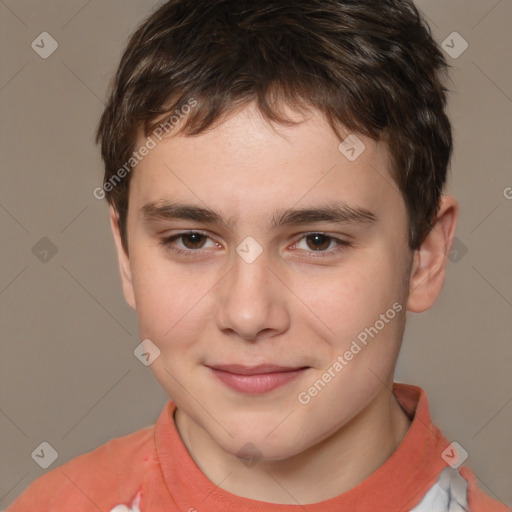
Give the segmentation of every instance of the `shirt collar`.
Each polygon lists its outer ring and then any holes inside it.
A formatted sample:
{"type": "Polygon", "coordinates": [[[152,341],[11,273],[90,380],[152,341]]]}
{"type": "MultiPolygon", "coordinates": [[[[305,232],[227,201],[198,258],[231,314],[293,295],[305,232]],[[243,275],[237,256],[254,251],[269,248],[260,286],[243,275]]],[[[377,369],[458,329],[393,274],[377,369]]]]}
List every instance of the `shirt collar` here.
{"type": "Polygon", "coordinates": [[[303,505],[291,505],[273,504],[236,496],[218,487],[203,474],[190,456],[178,433],[173,418],[177,406],[169,399],[155,426],[155,443],[164,481],[173,499],[182,510],[197,510],[203,512],[223,510],[236,512],[245,511],[289,512],[293,511],[324,512],[337,512],[358,510],[362,512],[379,510],[409,510],[419,503],[446,464],[441,457],[442,450],[449,444],[437,427],[432,424],[428,402],[425,392],[420,387],[399,383],[393,383],[393,393],[403,409],[412,421],[408,432],[396,450],[382,466],[360,484],[339,496],[313,504],[303,505]]]}

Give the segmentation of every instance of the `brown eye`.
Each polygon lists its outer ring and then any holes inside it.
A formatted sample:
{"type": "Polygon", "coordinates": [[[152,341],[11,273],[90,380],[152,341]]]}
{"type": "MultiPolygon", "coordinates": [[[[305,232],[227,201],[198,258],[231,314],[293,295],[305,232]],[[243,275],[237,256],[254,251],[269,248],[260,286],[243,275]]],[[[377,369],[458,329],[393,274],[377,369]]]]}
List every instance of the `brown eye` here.
{"type": "Polygon", "coordinates": [[[162,238],[158,241],[160,246],[177,254],[188,256],[199,256],[209,253],[211,256],[211,249],[216,249],[217,251],[222,248],[221,244],[212,239],[207,233],[196,231],[185,231],[173,235],[162,238]]]}
{"type": "Polygon", "coordinates": [[[184,246],[188,249],[198,249],[203,247],[208,237],[200,233],[192,232],[193,233],[188,233],[180,235],[184,246]]]}
{"type": "Polygon", "coordinates": [[[307,246],[311,249],[315,251],[322,251],[326,249],[331,245],[332,237],[319,233],[315,233],[310,235],[306,236],[306,240],[307,246]]]}

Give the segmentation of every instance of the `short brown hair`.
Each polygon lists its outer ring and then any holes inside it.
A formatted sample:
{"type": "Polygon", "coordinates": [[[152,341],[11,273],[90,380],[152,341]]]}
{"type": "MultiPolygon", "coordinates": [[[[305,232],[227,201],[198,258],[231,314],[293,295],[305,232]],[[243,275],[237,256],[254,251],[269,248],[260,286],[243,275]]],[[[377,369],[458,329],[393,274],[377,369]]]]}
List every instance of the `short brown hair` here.
{"type": "MultiPolygon", "coordinates": [[[[406,0],[168,0],[144,21],[131,36],[109,90],[108,101],[95,135],[105,164],[104,187],[129,159],[135,148],[137,131],[141,126],[147,138],[159,118],[180,110],[193,97],[198,104],[186,117],[180,131],[186,135],[197,135],[253,100],[266,120],[284,124],[294,124],[282,114],[280,106],[286,104],[301,112],[315,108],[322,113],[338,136],[340,123],[350,130],[387,142],[393,168],[393,177],[405,201],[409,224],[408,239],[411,250],[417,249],[430,230],[435,219],[452,152],[451,125],[444,110],[447,90],[442,81],[449,66],[414,4],[406,0]]],[[[117,213],[124,249],[128,253],[126,226],[130,173],[116,184],[105,189],[105,196],[117,213]]]]}

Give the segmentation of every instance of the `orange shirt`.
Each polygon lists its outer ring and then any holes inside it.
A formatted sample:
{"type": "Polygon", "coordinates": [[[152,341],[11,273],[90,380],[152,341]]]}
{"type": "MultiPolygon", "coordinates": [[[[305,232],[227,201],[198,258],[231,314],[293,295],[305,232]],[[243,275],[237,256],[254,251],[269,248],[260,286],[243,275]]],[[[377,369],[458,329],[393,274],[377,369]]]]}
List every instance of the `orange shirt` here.
{"type": "MultiPolygon", "coordinates": [[[[441,455],[449,443],[431,421],[428,403],[425,393],[419,387],[394,383],[394,393],[403,408],[412,420],[410,429],[391,457],[374,473],[354,488],[334,498],[313,504],[303,505],[272,504],[236,496],[216,486],[198,468],[188,453],[175,427],[173,415],[176,408],[171,399],[165,406],[156,424],[126,436],[114,439],[93,451],[77,457],[65,464],[50,471],[32,483],[16,501],[8,508],[6,512],[75,512],[110,511],[120,503],[131,507],[137,494],[141,512],[257,512],[374,512],[409,511],[419,504],[425,495],[436,483],[441,472],[447,465],[441,455]]],[[[485,495],[477,486],[475,477],[469,469],[463,466],[458,470],[467,483],[467,498],[471,512],[510,512],[509,508],[485,495]]]]}

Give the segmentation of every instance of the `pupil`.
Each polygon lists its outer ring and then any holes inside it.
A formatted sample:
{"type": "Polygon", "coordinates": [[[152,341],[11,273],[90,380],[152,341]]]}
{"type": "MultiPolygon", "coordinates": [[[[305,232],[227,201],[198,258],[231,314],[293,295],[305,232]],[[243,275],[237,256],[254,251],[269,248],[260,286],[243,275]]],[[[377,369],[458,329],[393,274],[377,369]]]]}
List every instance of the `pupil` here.
{"type": "Polygon", "coordinates": [[[308,240],[313,240],[313,246],[311,246],[308,242],[308,245],[311,249],[318,250],[326,249],[329,245],[329,237],[325,235],[321,234],[313,234],[315,235],[310,235],[308,236],[308,240]]]}
{"type": "Polygon", "coordinates": [[[186,235],[184,240],[185,244],[188,248],[197,248],[197,246],[201,247],[204,244],[200,243],[204,237],[204,235],[197,233],[190,233],[186,235]]]}

